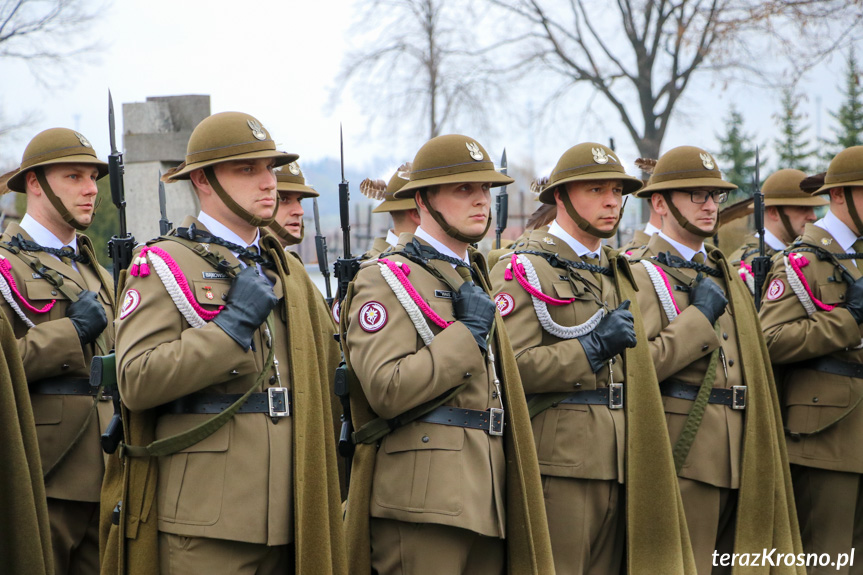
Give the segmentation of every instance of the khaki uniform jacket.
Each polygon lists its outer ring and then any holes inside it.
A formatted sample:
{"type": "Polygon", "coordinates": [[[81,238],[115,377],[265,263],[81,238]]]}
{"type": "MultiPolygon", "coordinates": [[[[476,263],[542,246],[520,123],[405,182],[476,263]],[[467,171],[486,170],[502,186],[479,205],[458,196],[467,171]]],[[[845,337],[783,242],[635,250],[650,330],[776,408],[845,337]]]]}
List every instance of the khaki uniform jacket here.
{"type": "MultiPolygon", "coordinates": [[[[205,537],[271,545],[284,545],[293,541],[294,491],[292,466],[294,450],[293,416],[274,420],[264,413],[237,414],[214,434],[181,452],[159,458],[157,501],[159,531],[188,536],[205,537]]],[[[175,305],[158,275],[152,271],[147,277],[129,277],[125,285],[126,293],[136,291],[140,303],[132,309],[123,309],[117,322],[117,351],[118,383],[124,404],[132,411],[148,410],[193,393],[238,394],[246,393],[263,368],[270,346],[265,323],[253,336],[253,350],[244,350],[213,321],[198,329],[191,328],[175,305]]],[[[211,311],[226,300],[232,281],[187,247],[169,239],[153,243],[171,255],[186,278],[198,304],[211,311]]],[[[313,305],[307,301],[284,302],[282,285],[273,269],[261,268],[281,301],[274,309],[276,317],[273,341],[279,374],[272,367],[256,393],[271,387],[291,387],[292,362],[303,358],[289,357],[288,328],[283,307],[313,305]]],[[[157,420],[156,440],[178,434],[214,416],[198,414],[164,415],[157,420]]],[[[223,247],[211,245],[209,249],[218,253],[233,267],[240,261],[223,247]]],[[[303,404],[303,397],[292,397],[291,415],[302,409],[321,409],[318,405],[303,404]]],[[[181,226],[205,229],[195,218],[188,217],[181,226]]],[[[326,326],[309,326],[309,329],[332,329],[328,321],[326,326]]],[[[323,341],[333,341],[330,332],[323,341]]],[[[330,421],[329,407],[324,421],[330,421]]]]}
{"type": "Polygon", "coordinates": [[[374,239],[373,246],[364,254],[363,259],[375,259],[384,252],[388,251],[392,246],[386,241],[386,237],[379,237],[374,239]]]}
{"type": "MultiPolygon", "coordinates": [[[[504,275],[509,259],[499,261],[493,268],[491,275],[493,289],[510,336],[526,394],[570,392],[589,390],[608,386],[610,374],[607,365],[593,374],[580,342],[576,339],[565,340],[547,333],[539,323],[530,294],[514,279],[506,282],[504,275]],[[512,310],[508,312],[505,303],[509,300],[500,294],[506,294],[513,300],[512,310]]],[[[533,418],[532,422],[541,472],[552,476],[623,481],[624,468],[625,426],[624,410],[613,410],[601,405],[576,405],[562,404],[546,410],[533,418]]],[[[549,314],[556,323],[566,326],[582,324],[595,314],[603,301],[611,311],[619,305],[613,278],[583,270],[567,271],[566,267],[554,268],[541,256],[527,255],[538,275],[543,293],[558,299],[576,299],[573,303],[563,306],[548,305],[549,314]]],[[[553,253],[571,261],[582,261],[567,243],[541,229],[529,234],[526,245],[518,249],[553,253]]],[[[620,356],[615,359],[614,381],[619,383],[625,380],[620,356]]],[[[608,247],[601,249],[600,265],[608,267],[608,247]]]]}
{"type": "MultiPolygon", "coordinates": [[[[671,378],[693,385],[702,385],[708,365],[711,352],[719,346],[722,350],[713,387],[724,388],[745,384],[734,323],[734,310],[729,306],[719,319],[719,336],[701,311],[689,305],[688,293],[674,288],[684,283],[670,274],[666,275],[681,313],[669,324],[649,276],[642,265],[634,263],[631,268],[638,290],[638,299],[659,382],[671,378]]],[[[744,412],[719,404],[707,404],[702,422],[679,476],[724,488],[739,489],[744,419],[744,412]]],[[[662,396],[672,445],[677,442],[688,414],[695,402],[682,399],[662,396]]],[[[680,253],[659,235],[654,234],[645,249],[634,252],[631,259],[650,258],[667,251],[679,257],[680,253]]],[[[707,247],[709,265],[715,268],[717,259],[723,255],[718,250],[707,247]]],[[[693,280],[697,271],[678,267],[675,272],[693,280]]],[[[727,287],[723,278],[711,277],[726,293],[727,287]]]]}
{"type": "MultiPolygon", "coordinates": [[[[788,274],[795,272],[787,270],[782,257],[776,256],[766,283],[760,317],[772,363],[790,366],[783,371],[783,380],[777,384],[781,391],[786,428],[793,433],[809,433],[828,425],[847,412],[863,394],[863,378],[853,378],[807,369],[802,365],[793,364],[824,356],[856,364],[863,364],[863,350],[854,348],[859,347],[863,333],[851,314],[842,306],[848,285],[830,260],[822,261],[812,252],[801,252],[810,263],[801,269],[815,297],[827,305],[840,306],[830,311],[817,310],[810,317],[788,283],[788,274]]],[[[863,431],[863,412],[858,405],[847,417],[817,434],[787,441],[790,462],[811,467],[863,474],[863,449],[859,440],[863,431]]],[[[807,223],[801,242],[838,254],[845,253],[828,231],[807,223]]],[[[855,280],[862,276],[852,260],[842,260],[843,265],[855,280]]]]}
{"type": "MultiPolygon", "coordinates": [[[[441,395],[463,382],[469,384],[446,404],[477,410],[501,407],[487,363],[469,330],[453,316],[451,287],[421,267],[401,256],[389,255],[388,260],[407,264],[410,269],[409,280],[419,294],[443,320],[454,323],[443,330],[426,319],[435,336],[429,347],[424,344],[411,320],[382,276],[376,261],[364,263],[355,279],[351,307],[342,311],[342,322],[346,322],[345,352],[371,408],[379,417],[392,418],[441,395]],[[361,317],[373,301],[385,310],[385,317],[372,325],[361,317]]],[[[505,534],[505,465],[503,437],[488,435],[486,431],[414,421],[384,436],[377,453],[372,482],[370,516],[416,523],[434,523],[462,528],[487,536],[503,538],[505,534]]],[[[464,281],[448,262],[433,260],[428,263],[457,287],[464,281]]],[[[414,239],[413,233],[400,235],[398,251],[414,239]]]]}
{"type": "MultiPolygon", "coordinates": [[[[750,265],[753,259],[759,255],[759,240],[754,234],[750,234],[746,239],[745,243],[729,255],[727,259],[736,270],[740,268],[740,264],[741,260],[750,265]]],[[[769,245],[765,243],[765,255],[771,258],[778,252],[769,245]]]]}
{"type": "Polygon", "coordinates": [[[646,246],[649,242],[651,237],[646,234],[643,230],[638,229],[634,231],[633,237],[630,241],[619,248],[619,251],[623,253],[646,246]]]}
{"type": "MultiPolygon", "coordinates": [[[[105,353],[113,347],[114,331],[110,320],[104,333],[106,350],[98,350],[95,343],[82,347],[76,331],[66,312],[71,302],[65,295],[30,267],[26,261],[34,258],[47,268],[58,273],[75,294],[83,290],[96,292],[108,319],[113,317],[113,279],[96,261],[88,265],[77,263],[78,271],[45,252],[22,252],[25,259],[0,245],[0,254],[11,263],[11,272],[19,291],[33,307],[41,308],[57,300],[48,313],[35,313],[29,310],[13,295],[25,315],[36,325],[29,329],[4,299],[0,299],[0,307],[13,328],[29,385],[45,378],[63,377],[89,379],[91,358],[98,353],[105,353]]],[[[98,438],[114,411],[109,401],[99,401],[96,414],[92,416],[82,437],[48,477],[46,487],[47,497],[77,501],[98,502],[104,468],[104,459],[98,438]]],[[[47,395],[31,394],[43,472],[54,466],[81,429],[93,407],[94,397],[83,395],[47,395]]],[[[11,223],[0,239],[4,245],[20,233],[27,240],[33,240],[17,223],[11,223]]],[[[78,234],[80,252],[83,243],[89,241],[78,234]]]]}

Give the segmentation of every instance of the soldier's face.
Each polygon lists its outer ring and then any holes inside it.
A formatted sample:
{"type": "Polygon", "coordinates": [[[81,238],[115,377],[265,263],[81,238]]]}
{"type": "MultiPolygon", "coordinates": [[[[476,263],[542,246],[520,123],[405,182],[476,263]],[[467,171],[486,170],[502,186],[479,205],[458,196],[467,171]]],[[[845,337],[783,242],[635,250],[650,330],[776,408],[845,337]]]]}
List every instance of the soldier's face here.
{"type": "MultiPolygon", "coordinates": [[[[792,228],[797,236],[803,235],[806,223],[812,223],[816,221],[816,215],[813,207],[805,206],[782,206],[781,208],[788,218],[792,228]]],[[[793,241],[793,237],[788,241],[793,241]]]]}
{"type": "MultiPolygon", "coordinates": [[[[484,232],[490,213],[490,183],[458,183],[441,185],[437,192],[429,195],[429,200],[432,204],[443,216],[447,223],[466,235],[477,235],[484,232]]],[[[425,225],[426,219],[421,219],[425,225]]],[[[429,215],[428,220],[432,220],[429,215]]]]}
{"type": "Polygon", "coordinates": [[[231,198],[252,215],[266,219],[272,217],[276,204],[276,180],[273,170],[274,162],[270,159],[255,159],[253,160],[240,160],[221,163],[214,166],[214,171],[219,182],[231,198]]]}
{"type": "MultiPolygon", "coordinates": [[[[712,196],[708,196],[706,202],[702,204],[694,203],[691,199],[691,193],[679,191],[675,191],[670,194],[671,200],[686,220],[700,229],[706,232],[710,232],[714,229],[718,216],[718,205],[715,201],[712,196]]],[[[673,226],[680,228],[680,231],[685,232],[667,208],[666,209],[667,214],[662,214],[665,218],[663,224],[666,220],[673,226]]],[[[703,188],[704,191],[722,191],[712,188],[703,188]]]]}
{"type": "Polygon", "coordinates": [[[98,171],[94,166],[86,164],[60,164],[46,167],[45,175],[49,185],[75,220],[84,225],[89,225],[93,217],[96,196],[98,192],[96,181],[98,177],[98,171]]]}
{"type": "MultiPolygon", "coordinates": [[[[598,230],[605,232],[612,230],[618,222],[622,203],[623,185],[621,180],[591,180],[570,182],[566,184],[566,191],[576,212],[598,230]]],[[[558,214],[564,214],[565,210],[562,204],[558,208],[558,214]]]]}
{"type": "Polygon", "coordinates": [[[304,210],[301,204],[301,194],[297,192],[293,192],[279,191],[279,206],[276,219],[276,222],[284,228],[289,234],[300,240],[303,234],[302,225],[302,219],[304,214],[304,210]]]}

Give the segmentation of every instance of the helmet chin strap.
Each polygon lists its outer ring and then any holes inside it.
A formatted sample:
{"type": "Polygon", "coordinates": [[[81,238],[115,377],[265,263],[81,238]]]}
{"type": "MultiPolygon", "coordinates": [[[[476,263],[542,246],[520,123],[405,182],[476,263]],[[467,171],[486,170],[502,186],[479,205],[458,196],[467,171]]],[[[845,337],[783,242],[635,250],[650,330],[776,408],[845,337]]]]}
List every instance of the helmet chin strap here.
{"type": "Polygon", "coordinates": [[[203,172],[208,182],[225,205],[236,215],[254,227],[267,227],[275,221],[276,215],[278,210],[279,202],[278,193],[276,196],[276,203],[271,217],[265,219],[254,215],[250,213],[243,208],[227,193],[218,181],[212,166],[203,167],[203,172]]]}
{"type": "Polygon", "coordinates": [[[718,229],[719,225],[719,219],[717,214],[716,221],[712,229],[707,231],[701,229],[687,220],[678,209],[671,199],[671,192],[667,191],[660,192],[665,199],[672,214],[678,223],[680,225],[686,230],[693,234],[703,238],[712,237],[718,229]]]}
{"type": "Polygon", "coordinates": [[[843,193],[848,209],[849,214],[856,228],[856,233],[857,237],[863,236],[863,222],[860,217],[856,207],[850,187],[846,186],[843,189],[843,193]]]}
{"type": "MultiPolygon", "coordinates": [[[[78,231],[84,231],[89,228],[89,224],[84,224],[76,220],[53,190],[48,182],[43,169],[40,167],[33,170],[41,187],[49,201],[65,222],[78,231]]],[[[92,213],[95,215],[95,208],[92,213]]]]}
{"type": "MultiPolygon", "coordinates": [[[[783,206],[777,206],[777,211],[779,215],[782,224],[785,231],[788,235],[789,239],[789,243],[793,242],[798,235],[792,227],[790,220],[787,215],[784,211],[783,206]]],[[[857,224],[859,228],[859,223],[857,223],[857,224]]]]}
{"type": "Polygon", "coordinates": [[[276,234],[286,246],[289,246],[299,244],[303,239],[305,230],[303,221],[301,221],[301,232],[299,238],[298,238],[289,232],[281,225],[274,221],[274,222],[269,225],[269,230],[276,234]]]}
{"type": "Polygon", "coordinates": [[[421,188],[419,192],[423,202],[434,219],[446,234],[459,241],[470,244],[478,242],[484,238],[490,228],[492,218],[490,211],[485,229],[482,233],[475,235],[467,235],[461,232],[456,228],[447,223],[443,216],[430,203],[428,197],[427,188],[421,188]]]}
{"type": "Polygon", "coordinates": [[[622,219],[624,212],[623,206],[619,213],[617,222],[611,230],[606,231],[600,230],[593,226],[576,211],[570,200],[569,195],[566,191],[565,187],[562,186],[558,188],[560,197],[563,203],[568,216],[575,222],[578,227],[592,236],[605,239],[613,237],[616,233],[622,219]]]}

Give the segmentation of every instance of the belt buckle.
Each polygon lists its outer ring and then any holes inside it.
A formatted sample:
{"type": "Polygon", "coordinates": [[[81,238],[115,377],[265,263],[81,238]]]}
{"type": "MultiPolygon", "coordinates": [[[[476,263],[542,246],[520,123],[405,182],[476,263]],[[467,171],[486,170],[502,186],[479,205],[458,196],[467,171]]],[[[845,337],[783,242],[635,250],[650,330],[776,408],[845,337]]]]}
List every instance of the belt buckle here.
{"type": "Polygon", "coordinates": [[[609,409],[622,409],[624,406],[624,391],[622,383],[610,383],[608,387],[609,391],[608,404],[609,409]]]}
{"type": "Polygon", "coordinates": [[[268,395],[269,413],[270,417],[275,418],[279,418],[288,417],[290,414],[290,407],[288,401],[288,389],[284,387],[274,387],[267,390],[268,395]]]}
{"type": "Polygon", "coordinates": [[[732,409],[737,410],[744,410],[746,407],[746,402],[747,386],[732,386],[732,398],[731,405],[732,409]]]}
{"type": "Polygon", "coordinates": [[[502,436],[504,433],[504,409],[500,408],[489,408],[489,423],[488,434],[491,436],[502,436]]]}

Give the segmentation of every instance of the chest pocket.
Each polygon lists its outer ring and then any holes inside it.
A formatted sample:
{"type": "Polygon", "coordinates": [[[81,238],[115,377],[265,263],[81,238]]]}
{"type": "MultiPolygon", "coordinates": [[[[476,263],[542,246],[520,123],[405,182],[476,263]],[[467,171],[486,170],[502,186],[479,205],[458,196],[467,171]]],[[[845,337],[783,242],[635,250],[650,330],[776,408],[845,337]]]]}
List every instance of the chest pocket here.
{"type": "Polygon", "coordinates": [[[579,286],[577,287],[568,281],[556,281],[552,284],[555,295],[559,299],[570,299],[584,296],[585,290],[583,286],[579,286]]]}
{"type": "MultiPolygon", "coordinates": [[[[67,300],[66,296],[59,290],[48,282],[40,279],[25,282],[25,290],[28,300],[34,301],[53,300],[67,300]]],[[[70,287],[75,291],[79,291],[74,284],[69,283],[70,287]]]]}
{"type": "Polygon", "coordinates": [[[213,306],[223,305],[227,300],[227,296],[230,289],[231,283],[223,280],[197,280],[192,282],[194,294],[197,302],[202,305],[213,306]]]}
{"type": "Polygon", "coordinates": [[[828,304],[834,304],[843,303],[845,299],[845,293],[848,285],[843,282],[827,282],[818,284],[818,289],[821,301],[828,304]]]}

